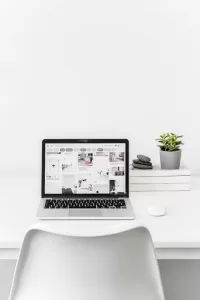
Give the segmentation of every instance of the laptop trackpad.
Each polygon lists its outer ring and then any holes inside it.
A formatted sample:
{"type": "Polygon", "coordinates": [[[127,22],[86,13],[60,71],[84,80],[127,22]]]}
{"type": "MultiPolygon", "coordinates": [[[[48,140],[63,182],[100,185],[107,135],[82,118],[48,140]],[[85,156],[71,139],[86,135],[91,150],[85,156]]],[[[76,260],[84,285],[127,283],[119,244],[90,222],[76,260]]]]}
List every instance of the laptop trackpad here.
{"type": "Polygon", "coordinates": [[[70,209],[69,212],[69,217],[97,217],[102,215],[101,211],[97,209],[70,209]]]}

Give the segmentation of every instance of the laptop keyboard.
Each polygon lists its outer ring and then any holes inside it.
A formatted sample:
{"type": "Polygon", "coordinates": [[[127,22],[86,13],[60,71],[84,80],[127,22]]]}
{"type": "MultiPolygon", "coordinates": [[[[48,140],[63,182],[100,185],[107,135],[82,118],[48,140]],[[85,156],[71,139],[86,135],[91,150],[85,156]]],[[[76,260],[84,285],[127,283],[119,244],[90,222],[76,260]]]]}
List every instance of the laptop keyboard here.
{"type": "Polygon", "coordinates": [[[126,208],[126,204],[124,199],[116,199],[112,198],[114,199],[46,199],[45,205],[44,209],[117,209],[126,208]]]}

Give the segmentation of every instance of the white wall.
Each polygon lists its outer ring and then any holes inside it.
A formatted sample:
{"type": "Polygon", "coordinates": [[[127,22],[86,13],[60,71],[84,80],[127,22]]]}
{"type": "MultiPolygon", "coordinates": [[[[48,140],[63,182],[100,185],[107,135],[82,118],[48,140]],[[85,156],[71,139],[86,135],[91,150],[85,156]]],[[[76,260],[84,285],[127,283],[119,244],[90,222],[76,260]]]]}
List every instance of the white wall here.
{"type": "Polygon", "coordinates": [[[160,132],[174,131],[185,136],[184,159],[194,172],[200,172],[199,112],[200,84],[200,2],[196,0],[142,0],[138,1],[126,0],[103,0],[99,1],[89,0],[82,1],[76,0],[36,0],[32,1],[18,0],[1,0],[0,5],[0,129],[1,135],[0,158],[1,173],[40,174],[40,161],[41,139],[52,137],[59,138],[86,137],[125,137],[131,140],[131,159],[138,153],[145,153],[158,160],[158,151],[154,140],[160,132]]]}

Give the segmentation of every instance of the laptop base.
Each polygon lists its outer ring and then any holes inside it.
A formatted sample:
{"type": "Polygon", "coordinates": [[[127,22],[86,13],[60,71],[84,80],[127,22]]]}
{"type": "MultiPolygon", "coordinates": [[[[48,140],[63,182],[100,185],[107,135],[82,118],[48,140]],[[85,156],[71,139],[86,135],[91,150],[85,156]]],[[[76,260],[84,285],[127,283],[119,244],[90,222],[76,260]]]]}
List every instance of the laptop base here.
{"type": "Polygon", "coordinates": [[[73,209],[65,208],[67,209],[58,208],[60,209],[55,208],[51,209],[52,208],[45,208],[45,204],[46,200],[45,198],[42,198],[37,213],[37,218],[40,219],[68,219],[83,220],[92,219],[99,220],[103,219],[112,220],[127,220],[131,220],[135,219],[132,206],[129,198],[124,198],[126,204],[126,208],[121,208],[97,209],[99,208],[91,209],[93,208],[87,209],[88,208],[80,209],[73,209]]]}

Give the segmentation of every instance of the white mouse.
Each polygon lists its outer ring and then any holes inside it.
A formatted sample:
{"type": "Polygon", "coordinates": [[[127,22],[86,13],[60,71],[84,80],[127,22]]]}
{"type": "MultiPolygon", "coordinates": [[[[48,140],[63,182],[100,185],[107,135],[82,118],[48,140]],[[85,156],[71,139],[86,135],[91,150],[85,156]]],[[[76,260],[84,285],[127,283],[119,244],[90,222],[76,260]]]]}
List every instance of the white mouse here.
{"type": "Polygon", "coordinates": [[[153,206],[149,206],[148,209],[148,213],[149,215],[157,217],[165,215],[166,211],[165,207],[160,205],[151,205],[153,206]]]}

